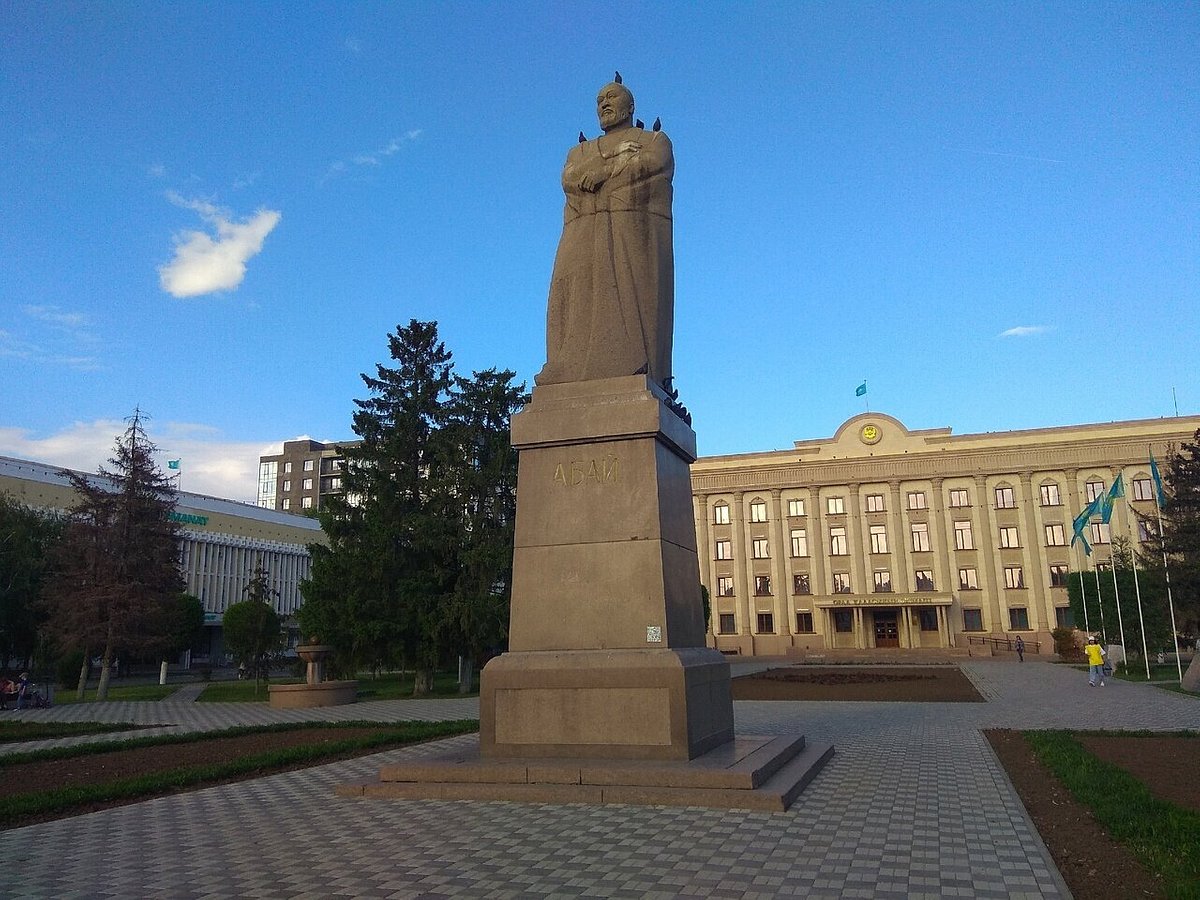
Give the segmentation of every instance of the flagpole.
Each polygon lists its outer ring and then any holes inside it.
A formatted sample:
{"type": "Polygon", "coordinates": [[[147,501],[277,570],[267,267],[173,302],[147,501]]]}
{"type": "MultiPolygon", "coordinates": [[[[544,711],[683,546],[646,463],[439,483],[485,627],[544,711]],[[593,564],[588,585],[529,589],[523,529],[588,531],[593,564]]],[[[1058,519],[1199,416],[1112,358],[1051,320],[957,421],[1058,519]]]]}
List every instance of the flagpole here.
{"type": "Polygon", "coordinates": [[[1080,573],[1080,581],[1084,620],[1085,622],[1085,631],[1090,634],[1090,628],[1087,605],[1085,570],[1081,568],[1080,573]]]}
{"type": "Polygon", "coordinates": [[[1101,633],[1103,644],[1108,644],[1100,583],[1100,579],[1098,566],[1094,562],[1093,570],[1098,601],[1098,605],[1101,619],[1101,633]]]}
{"type": "Polygon", "coordinates": [[[1122,661],[1126,674],[1128,671],[1128,667],[1126,643],[1123,625],[1123,617],[1118,584],[1116,574],[1115,556],[1111,542],[1111,531],[1110,534],[1110,567],[1118,616],[1119,629],[1122,651],[1122,661]]]}
{"type": "MultiPolygon", "coordinates": [[[[1136,545],[1135,536],[1131,534],[1131,562],[1133,570],[1135,585],[1135,594],[1137,603],[1139,622],[1141,632],[1147,681],[1151,680],[1150,665],[1149,661],[1145,627],[1140,592],[1140,585],[1136,560],[1136,545]]],[[[1126,504],[1132,512],[1132,507],[1126,497],[1126,504]]]]}
{"type": "Polygon", "coordinates": [[[1163,529],[1161,511],[1162,502],[1161,479],[1152,453],[1152,449],[1148,444],[1151,472],[1154,481],[1155,505],[1157,515],[1158,535],[1163,562],[1169,611],[1170,611],[1172,639],[1176,658],[1179,681],[1182,686],[1182,670],[1172,593],[1163,529]]]}

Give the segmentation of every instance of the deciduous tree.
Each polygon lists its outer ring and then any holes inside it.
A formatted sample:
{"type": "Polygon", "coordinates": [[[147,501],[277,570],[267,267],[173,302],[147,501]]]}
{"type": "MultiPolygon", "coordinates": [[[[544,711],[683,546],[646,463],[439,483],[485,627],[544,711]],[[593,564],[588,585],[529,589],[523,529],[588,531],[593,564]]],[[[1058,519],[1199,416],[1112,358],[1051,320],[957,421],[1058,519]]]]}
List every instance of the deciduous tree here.
{"type": "Polygon", "coordinates": [[[222,630],[225,647],[241,665],[254,672],[256,693],[261,679],[267,673],[271,659],[280,649],[281,621],[272,603],[278,592],[270,587],[268,574],[260,564],[256,568],[245,589],[246,599],[228,607],[222,618],[222,630]]]}
{"type": "Polygon", "coordinates": [[[39,602],[50,556],[63,531],[63,517],[50,512],[33,509],[6,495],[0,494],[0,669],[7,670],[13,662],[18,660],[27,667],[37,642],[37,629],[43,618],[39,602]]]}

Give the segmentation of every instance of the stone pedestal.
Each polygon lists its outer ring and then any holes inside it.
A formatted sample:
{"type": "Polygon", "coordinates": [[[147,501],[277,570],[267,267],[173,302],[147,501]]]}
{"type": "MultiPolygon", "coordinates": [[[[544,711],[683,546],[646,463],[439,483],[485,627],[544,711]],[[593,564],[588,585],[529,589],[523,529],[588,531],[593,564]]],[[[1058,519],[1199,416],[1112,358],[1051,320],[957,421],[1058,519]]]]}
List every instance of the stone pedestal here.
{"type": "Polygon", "coordinates": [[[734,737],[728,664],[718,652],[705,647],[689,470],[695,455],[695,433],[667,406],[665,394],[643,375],[537,387],[530,404],[512,419],[513,443],[520,451],[509,652],[487,664],[481,676],[481,752],[485,757],[580,756],[638,759],[692,759],[734,737]]]}
{"type": "Polygon", "coordinates": [[[695,434],[667,405],[664,393],[641,376],[537,387],[530,403],[512,422],[513,443],[520,451],[509,652],[489,662],[481,674],[479,742],[456,742],[429,757],[383,768],[378,778],[339,786],[339,795],[368,798],[490,800],[561,803],[670,805],[784,811],[833,755],[831,744],[808,744],[801,735],[734,736],[729,664],[719,652],[706,647],[688,465],[695,459],[695,434]]]}

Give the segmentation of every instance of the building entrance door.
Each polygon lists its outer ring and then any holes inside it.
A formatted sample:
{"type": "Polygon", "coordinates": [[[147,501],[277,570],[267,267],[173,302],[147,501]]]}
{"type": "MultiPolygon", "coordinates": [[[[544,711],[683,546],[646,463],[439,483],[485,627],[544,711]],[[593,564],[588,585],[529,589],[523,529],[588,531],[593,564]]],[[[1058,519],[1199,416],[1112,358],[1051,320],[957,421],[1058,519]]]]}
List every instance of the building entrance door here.
{"type": "Polygon", "coordinates": [[[897,614],[895,610],[875,610],[873,615],[875,638],[875,647],[880,648],[899,648],[897,614]]]}

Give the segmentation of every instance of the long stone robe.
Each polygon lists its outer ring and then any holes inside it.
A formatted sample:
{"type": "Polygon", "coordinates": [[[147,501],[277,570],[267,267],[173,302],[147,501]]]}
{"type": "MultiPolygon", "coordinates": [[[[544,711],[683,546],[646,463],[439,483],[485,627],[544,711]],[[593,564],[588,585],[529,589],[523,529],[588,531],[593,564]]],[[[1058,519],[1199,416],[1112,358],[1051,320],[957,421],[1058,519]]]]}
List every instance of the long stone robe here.
{"type": "Polygon", "coordinates": [[[563,230],[555,260],[549,295],[547,319],[547,364],[535,378],[536,384],[552,384],[646,373],[658,385],[670,378],[673,320],[672,182],[674,163],[670,141],[665,134],[632,127],[609,133],[571,148],[563,170],[562,183],[566,198],[563,230]],[[579,180],[588,172],[612,172],[597,192],[584,191],[579,180]],[[637,154],[618,154],[618,147],[627,140],[642,145],[637,154]]]}

